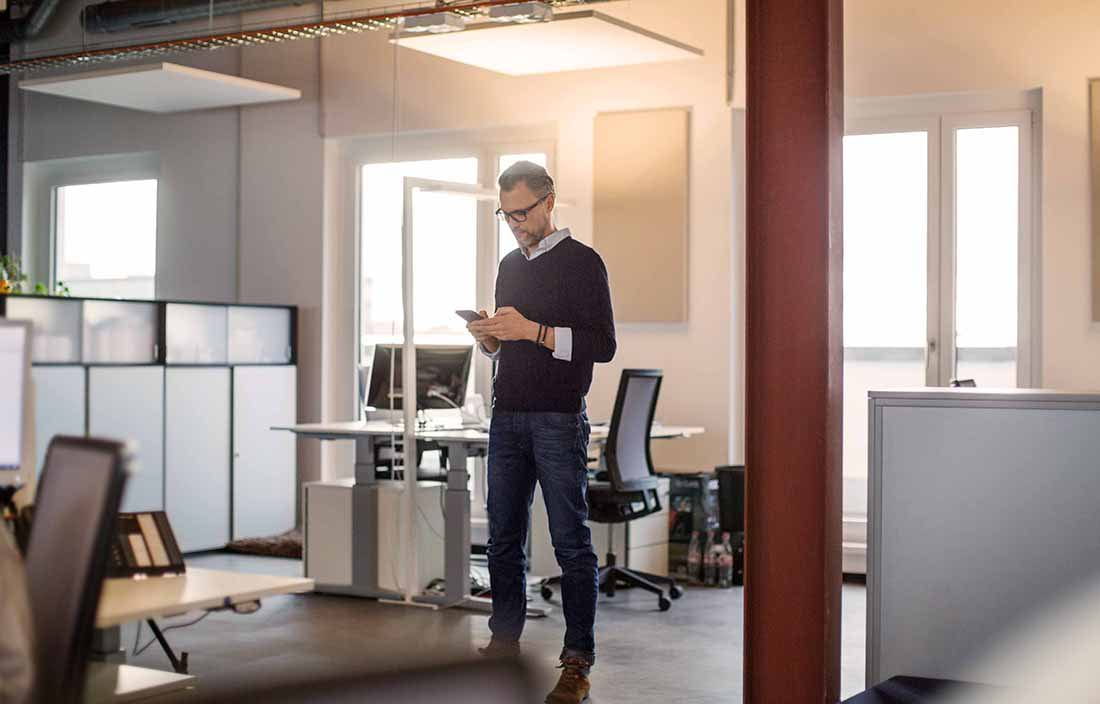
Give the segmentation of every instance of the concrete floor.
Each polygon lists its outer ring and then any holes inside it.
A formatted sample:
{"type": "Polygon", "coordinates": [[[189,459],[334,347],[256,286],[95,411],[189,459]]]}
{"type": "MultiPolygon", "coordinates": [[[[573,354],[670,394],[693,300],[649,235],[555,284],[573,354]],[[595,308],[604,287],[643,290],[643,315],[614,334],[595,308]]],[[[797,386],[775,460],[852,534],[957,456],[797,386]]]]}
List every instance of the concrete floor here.
{"type": "MultiPolygon", "coordinates": [[[[223,685],[236,679],[260,680],[269,675],[319,676],[338,671],[388,668],[420,658],[468,654],[488,640],[487,616],[457,610],[436,612],[424,609],[383,604],[355,598],[314,594],[270,598],[256,614],[212,613],[199,624],[166,632],[175,650],[190,652],[190,671],[199,677],[199,687],[223,685]]],[[[644,592],[621,592],[612,600],[601,597],[597,626],[598,662],[591,676],[593,704],[613,704],[741,702],[743,589],[722,590],[693,588],[666,613],[656,611],[656,600],[644,592]]],[[[843,589],[842,692],[844,698],[863,689],[865,587],[847,583],[843,589]]],[[[544,663],[545,687],[552,687],[565,622],[557,608],[548,618],[528,620],[522,644],[537,665],[544,663]]],[[[191,556],[188,565],[272,574],[301,574],[301,561],[220,554],[191,556]]],[[[159,669],[169,669],[163,654],[155,643],[129,663],[159,669]]],[[[123,630],[124,645],[132,649],[136,631],[134,626],[123,630]]],[[[155,701],[188,701],[187,694],[161,697],[155,701]]],[[[191,620],[193,616],[166,620],[161,627],[191,620]]],[[[145,628],[140,635],[143,644],[152,637],[145,628]]]]}

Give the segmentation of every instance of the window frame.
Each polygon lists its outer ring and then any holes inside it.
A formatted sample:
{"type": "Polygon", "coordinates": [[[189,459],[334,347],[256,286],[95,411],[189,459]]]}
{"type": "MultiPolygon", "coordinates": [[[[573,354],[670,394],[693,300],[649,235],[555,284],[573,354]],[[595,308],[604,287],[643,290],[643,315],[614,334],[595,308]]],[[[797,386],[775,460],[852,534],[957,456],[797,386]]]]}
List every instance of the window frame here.
{"type": "MultiPolygon", "coordinates": [[[[488,190],[497,188],[499,157],[509,154],[541,152],[547,154],[547,168],[553,174],[556,162],[556,142],[547,129],[535,127],[528,130],[508,130],[490,133],[431,134],[416,137],[402,136],[398,149],[389,136],[348,140],[342,147],[344,179],[348,187],[344,194],[351,206],[347,209],[352,218],[350,229],[354,238],[353,359],[357,365],[362,363],[362,333],[361,329],[363,232],[362,227],[362,180],[364,167],[373,164],[456,158],[478,158],[479,184],[488,190]],[[536,135],[528,138],[521,135],[530,131],[536,135]]],[[[494,215],[495,205],[482,201],[478,206],[477,269],[477,303],[490,311],[494,305],[495,281],[498,263],[498,231],[494,215]]],[[[473,367],[475,382],[472,392],[480,394],[488,405],[491,398],[492,360],[475,352],[473,367]]],[[[362,411],[358,408],[356,416],[362,418],[362,411]]]]}
{"type": "MultiPolygon", "coordinates": [[[[140,180],[155,180],[157,184],[157,218],[154,247],[158,255],[161,248],[162,205],[163,189],[159,155],[153,152],[141,152],[24,163],[24,194],[22,240],[23,259],[32,277],[39,281],[48,281],[51,291],[56,287],[58,279],[58,263],[57,192],[60,187],[87,185],[140,180]]],[[[154,260],[154,300],[158,289],[157,262],[154,260]]]]}

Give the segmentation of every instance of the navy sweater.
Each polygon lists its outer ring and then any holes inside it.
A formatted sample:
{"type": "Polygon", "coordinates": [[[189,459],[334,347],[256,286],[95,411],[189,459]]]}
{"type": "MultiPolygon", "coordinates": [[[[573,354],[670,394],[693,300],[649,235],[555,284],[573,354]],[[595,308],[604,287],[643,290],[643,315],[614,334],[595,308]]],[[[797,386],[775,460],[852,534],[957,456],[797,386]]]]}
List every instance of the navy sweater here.
{"type": "Polygon", "coordinates": [[[610,362],[616,351],[614,323],[607,272],[602,259],[594,250],[570,237],[562,241],[547,252],[529,261],[518,248],[500,262],[496,285],[496,306],[514,306],[526,319],[552,327],[571,327],[573,338],[571,362],[555,359],[551,351],[528,341],[506,341],[501,343],[494,386],[494,410],[508,411],[577,413],[591,384],[594,363],[610,362]]]}

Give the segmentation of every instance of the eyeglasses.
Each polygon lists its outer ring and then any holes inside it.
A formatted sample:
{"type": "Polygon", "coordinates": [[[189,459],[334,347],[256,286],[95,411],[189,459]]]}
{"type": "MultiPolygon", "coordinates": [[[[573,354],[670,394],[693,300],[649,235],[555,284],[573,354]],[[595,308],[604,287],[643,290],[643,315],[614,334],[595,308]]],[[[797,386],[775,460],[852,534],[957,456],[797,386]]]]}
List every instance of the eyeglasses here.
{"type": "Polygon", "coordinates": [[[530,206],[526,208],[509,211],[505,211],[499,207],[493,214],[505,223],[510,219],[518,223],[526,222],[529,212],[535,208],[550,196],[552,195],[552,192],[543,196],[530,206]]]}

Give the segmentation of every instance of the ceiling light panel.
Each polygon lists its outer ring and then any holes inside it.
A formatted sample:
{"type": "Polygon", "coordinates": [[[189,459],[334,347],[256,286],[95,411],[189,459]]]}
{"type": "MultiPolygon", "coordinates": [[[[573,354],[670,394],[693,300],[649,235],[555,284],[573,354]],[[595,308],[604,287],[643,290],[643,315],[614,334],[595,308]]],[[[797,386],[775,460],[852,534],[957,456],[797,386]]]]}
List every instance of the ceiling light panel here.
{"type": "Polygon", "coordinates": [[[466,31],[446,34],[403,35],[394,41],[407,48],[507,75],[518,76],[695,59],[704,55],[701,50],[593,10],[555,15],[552,22],[501,24],[491,22],[468,26],[466,31]]]}
{"type": "Polygon", "coordinates": [[[488,14],[489,19],[495,22],[508,23],[524,23],[550,21],[553,17],[553,10],[547,2],[521,2],[513,4],[490,7],[488,14]]]}
{"type": "Polygon", "coordinates": [[[436,13],[410,16],[404,19],[403,25],[406,32],[435,34],[461,31],[466,28],[466,20],[464,16],[451,12],[440,12],[436,13]]]}
{"type": "Polygon", "coordinates": [[[299,99],[302,93],[296,89],[170,63],[156,64],[78,73],[56,77],[21,81],[18,86],[23,90],[88,101],[148,112],[167,113],[266,103],[299,99]]]}

